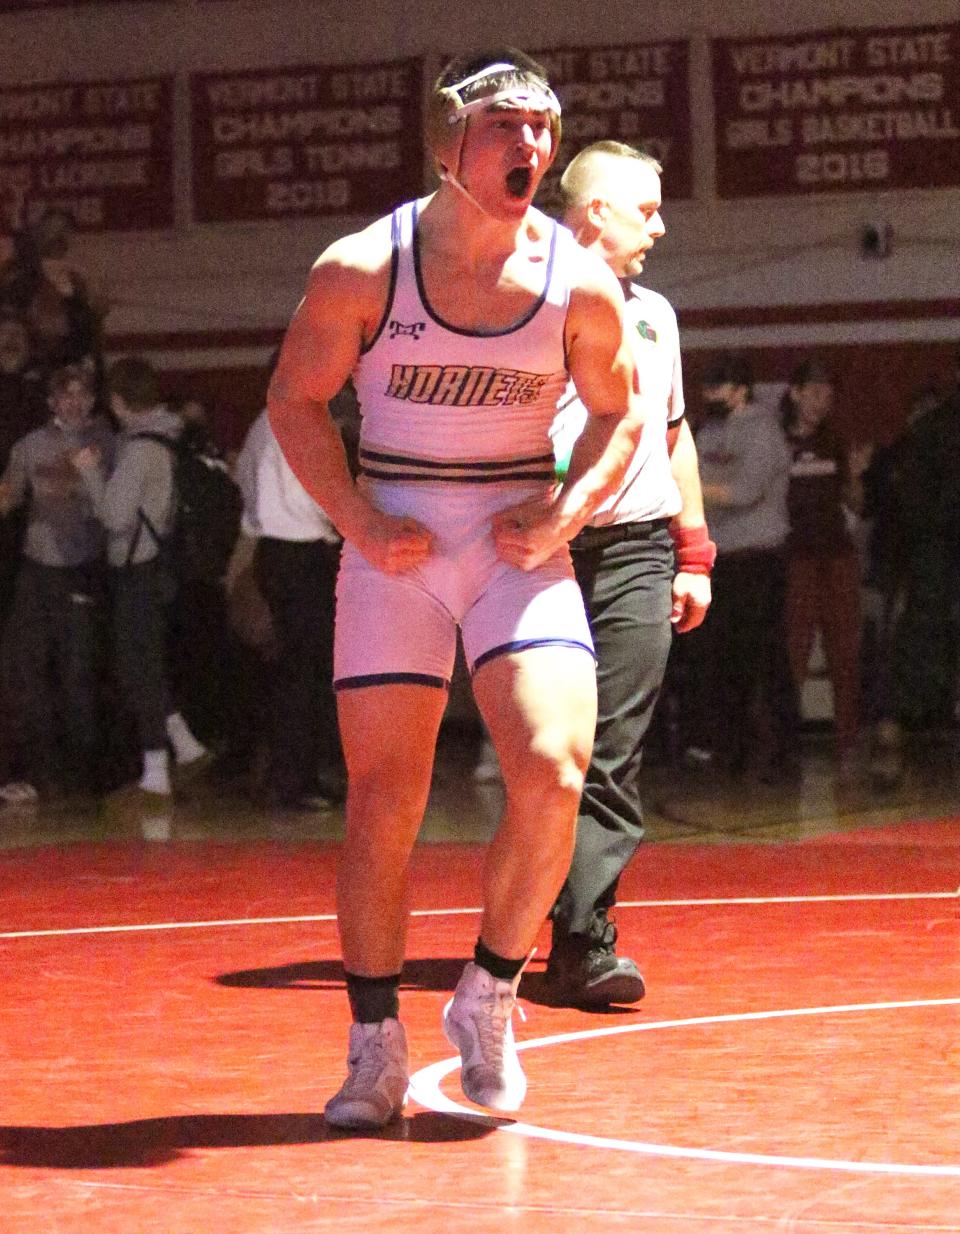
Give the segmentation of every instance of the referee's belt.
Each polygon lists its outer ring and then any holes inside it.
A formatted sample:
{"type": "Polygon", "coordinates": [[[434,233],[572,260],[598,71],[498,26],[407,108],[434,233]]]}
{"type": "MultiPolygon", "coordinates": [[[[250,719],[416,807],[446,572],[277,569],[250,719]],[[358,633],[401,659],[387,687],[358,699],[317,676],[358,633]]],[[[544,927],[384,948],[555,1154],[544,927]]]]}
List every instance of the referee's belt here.
{"type": "Polygon", "coordinates": [[[667,529],[672,519],[668,518],[659,518],[650,520],[618,523],[599,526],[585,525],[570,542],[570,549],[594,550],[624,542],[649,539],[657,533],[667,529]]]}

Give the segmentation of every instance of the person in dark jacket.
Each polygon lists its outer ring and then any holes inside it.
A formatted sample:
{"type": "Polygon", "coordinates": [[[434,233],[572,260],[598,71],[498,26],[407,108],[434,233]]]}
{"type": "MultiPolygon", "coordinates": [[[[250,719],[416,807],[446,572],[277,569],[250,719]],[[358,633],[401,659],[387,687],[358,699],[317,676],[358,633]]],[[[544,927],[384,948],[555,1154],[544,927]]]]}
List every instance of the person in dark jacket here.
{"type": "Polygon", "coordinates": [[[103,533],[87,490],[70,464],[76,451],[88,450],[99,482],[103,482],[113,454],[113,432],[103,418],[94,415],[93,376],[83,366],[71,365],[55,370],[49,384],[50,420],[13,445],[0,485],[0,510],[4,515],[25,507],[26,523],[5,648],[8,706],[22,713],[27,780],[42,794],[89,792],[96,786],[98,754],[96,744],[102,622],[104,611],[103,533]]]}

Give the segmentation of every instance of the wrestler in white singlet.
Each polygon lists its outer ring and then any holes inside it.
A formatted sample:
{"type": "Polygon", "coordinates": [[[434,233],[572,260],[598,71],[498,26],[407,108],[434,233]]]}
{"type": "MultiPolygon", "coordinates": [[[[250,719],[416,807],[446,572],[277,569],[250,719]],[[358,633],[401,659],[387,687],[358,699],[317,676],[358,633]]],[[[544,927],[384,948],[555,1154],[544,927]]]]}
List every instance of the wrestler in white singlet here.
{"type": "Polygon", "coordinates": [[[420,275],[416,201],[394,211],[392,271],[387,303],[376,337],[361,354],[353,377],[363,416],[360,447],[361,485],[375,506],[389,514],[413,517],[434,534],[434,551],[421,567],[393,576],[375,568],[348,542],[345,547],[338,588],[335,685],[339,689],[403,680],[446,688],[452,672],[459,624],[469,671],[496,655],[542,645],[573,645],[592,651],[589,629],[566,545],[535,571],[524,572],[497,557],[490,522],[496,512],[552,489],[555,460],[549,432],[565,383],[564,328],[569,297],[568,265],[577,245],[567,230],[554,224],[541,295],[518,321],[505,329],[481,333],[448,326],[429,306],[420,275]]]}

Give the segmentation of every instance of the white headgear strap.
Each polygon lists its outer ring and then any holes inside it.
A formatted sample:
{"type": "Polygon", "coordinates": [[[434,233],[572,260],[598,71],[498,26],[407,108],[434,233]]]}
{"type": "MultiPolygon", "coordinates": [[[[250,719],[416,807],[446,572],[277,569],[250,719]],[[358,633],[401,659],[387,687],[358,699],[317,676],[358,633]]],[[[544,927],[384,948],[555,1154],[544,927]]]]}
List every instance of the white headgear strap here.
{"type": "Polygon", "coordinates": [[[553,112],[559,117],[561,113],[560,102],[547,84],[519,84],[505,88],[491,95],[482,95],[463,103],[461,92],[467,87],[487,77],[506,71],[519,71],[513,64],[497,62],[445,89],[456,98],[458,106],[448,117],[448,124],[453,125],[475,112],[501,103],[518,109],[539,112],[553,112]]]}

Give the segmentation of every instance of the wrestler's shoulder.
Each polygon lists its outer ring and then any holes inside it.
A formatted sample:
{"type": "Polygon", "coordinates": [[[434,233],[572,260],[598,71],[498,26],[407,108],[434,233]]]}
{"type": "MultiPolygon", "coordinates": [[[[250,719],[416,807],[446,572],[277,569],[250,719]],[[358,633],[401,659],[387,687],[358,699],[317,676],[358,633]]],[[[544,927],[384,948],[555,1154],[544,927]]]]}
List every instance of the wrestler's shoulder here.
{"type": "Polygon", "coordinates": [[[607,264],[595,253],[578,246],[571,260],[570,271],[571,303],[575,305],[578,303],[589,312],[603,304],[614,307],[618,313],[622,314],[624,303],[623,293],[619,281],[607,264]]]}
{"type": "Polygon", "coordinates": [[[376,220],[359,231],[345,235],[332,242],[317,258],[310,274],[327,280],[337,278],[359,283],[376,279],[389,271],[392,258],[391,218],[387,216],[376,220]]]}
{"type": "Polygon", "coordinates": [[[538,216],[534,225],[547,229],[556,228],[558,257],[565,263],[572,290],[579,290],[591,296],[598,295],[604,298],[613,297],[618,303],[623,300],[618,281],[604,261],[595,253],[581,246],[567,227],[536,210],[531,210],[531,216],[538,216]]]}

